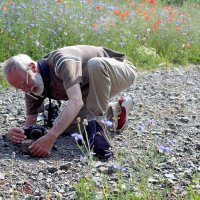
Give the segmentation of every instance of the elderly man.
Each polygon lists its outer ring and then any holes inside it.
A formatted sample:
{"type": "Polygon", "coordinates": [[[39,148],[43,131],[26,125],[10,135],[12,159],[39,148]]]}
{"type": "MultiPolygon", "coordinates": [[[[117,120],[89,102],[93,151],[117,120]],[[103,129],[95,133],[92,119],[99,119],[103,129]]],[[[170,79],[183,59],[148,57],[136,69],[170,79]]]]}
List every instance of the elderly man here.
{"type": "MultiPolygon", "coordinates": [[[[99,132],[103,132],[104,130],[99,122],[107,116],[108,112],[110,99],[133,84],[135,82],[136,74],[135,67],[125,59],[125,55],[121,53],[105,48],[85,45],[79,45],[75,46],[68,46],[51,52],[38,62],[31,59],[28,55],[22,54],[17,55],[10,58],[4,62],[3,67],[5,76],[9,83],[16,88],[21,90],[25,93],[26,113],[26,119],[25,126],[31,125],[36,123],[38,112],[46,97],[59,100],[69,100],[49,130],[47,134],[35,141],[30,147],[30,153],[34,156],[43,157],[48,155],[52,148],[56,140],[72,123],[78,116],[87,118],[88,122],[87,129],[93,137],[99,132]],[[46,82],[45,77],[49,76],[46,82]]],[[[118,121],[117,128],[119,132],[126,126],[129,109],[133,103],[131,98],[125,98],[119,100],[120,109],[118,115],[118,121]]],[[[21,143],[26,137],[22,128],[15,127],[10,129],[7,134],[9,139],[16,143],[21,143]]],[[[101,155],[103,156],[107,153],[102,149],[101,155]]]]}

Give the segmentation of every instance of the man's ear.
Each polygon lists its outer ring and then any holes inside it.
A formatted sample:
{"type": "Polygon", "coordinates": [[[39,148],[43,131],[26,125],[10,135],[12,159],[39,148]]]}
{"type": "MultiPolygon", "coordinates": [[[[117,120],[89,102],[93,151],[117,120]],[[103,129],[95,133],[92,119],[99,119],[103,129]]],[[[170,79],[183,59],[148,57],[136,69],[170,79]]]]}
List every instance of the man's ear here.
{"type": "Polygon", "coordinates": [[[37,63],[32,62],[28,65],[33,72],[36,73],[38,72],[38,68],[36,64],[37,63]]]}

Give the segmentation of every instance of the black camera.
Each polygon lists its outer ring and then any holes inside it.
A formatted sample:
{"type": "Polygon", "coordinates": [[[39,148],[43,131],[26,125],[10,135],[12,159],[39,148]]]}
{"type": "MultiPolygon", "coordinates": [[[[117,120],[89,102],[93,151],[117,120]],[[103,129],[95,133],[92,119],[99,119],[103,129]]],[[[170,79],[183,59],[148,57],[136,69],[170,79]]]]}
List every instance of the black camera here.
{"type": "Polygon", "coordinates": [[[24,128],[24,133],[27,137],[27,139],[31,139],[36,140],[43,136],[47,133],[47,129],[44,127],[40,125],[31,125],[29,126],[24,128]]]}
{"type": "Polygon", "coordinates": [[[44,126],[52,127],[53,123],[58,116],[60,112],[60,108],[61,104],[60,101],[56,101],[58,102],[53,102],[50,104],[46,104],[44,107],[43,115],[44,121],[44,126]]]}

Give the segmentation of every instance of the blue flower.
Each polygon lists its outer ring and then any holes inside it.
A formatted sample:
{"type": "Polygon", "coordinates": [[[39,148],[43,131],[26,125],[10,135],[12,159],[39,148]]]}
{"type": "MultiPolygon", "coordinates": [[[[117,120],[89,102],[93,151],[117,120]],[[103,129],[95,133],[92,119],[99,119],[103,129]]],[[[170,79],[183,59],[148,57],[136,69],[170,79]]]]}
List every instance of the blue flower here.
{"type": "Polygon", "coordinates": [[[160,145],[159,148],[159,150],[167,152],[171,152],[172,150],[172,148],[167,146],[160,145]]]}

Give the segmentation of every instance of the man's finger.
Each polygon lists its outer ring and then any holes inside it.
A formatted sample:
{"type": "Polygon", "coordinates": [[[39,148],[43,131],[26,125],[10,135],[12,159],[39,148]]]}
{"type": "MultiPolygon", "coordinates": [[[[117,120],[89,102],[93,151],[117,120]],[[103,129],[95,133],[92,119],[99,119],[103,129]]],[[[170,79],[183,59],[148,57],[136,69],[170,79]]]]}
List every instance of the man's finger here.
{"type": "Polygon", "coordinates": [[[40,149],[38,149],[32,148],[34,149],[30,149],[30,153],[32,156],[36,156],[40,154],[40,149]]]}
{"type": "Polygon", "coordinates": [[[22,133],[13,133],[13,136],[19,138],[25,138],[25,135],[22,133]]]}
{"type": "Polygon", "coordinates": [[[15,133],[13,132],[18,133],[22,133],[20,134],[24,133],[24,130],[20,128],[17,127],[15,128],[10,129],[7,131],[13,133],[11,132],[15,133]]]}
{"type": "Polygon", "coordinates": [[[40,150],[36,150],[35,152],[31,153],[32,156],[43,157],[47,156],[49,154],[44,151],[40,150]]]}

